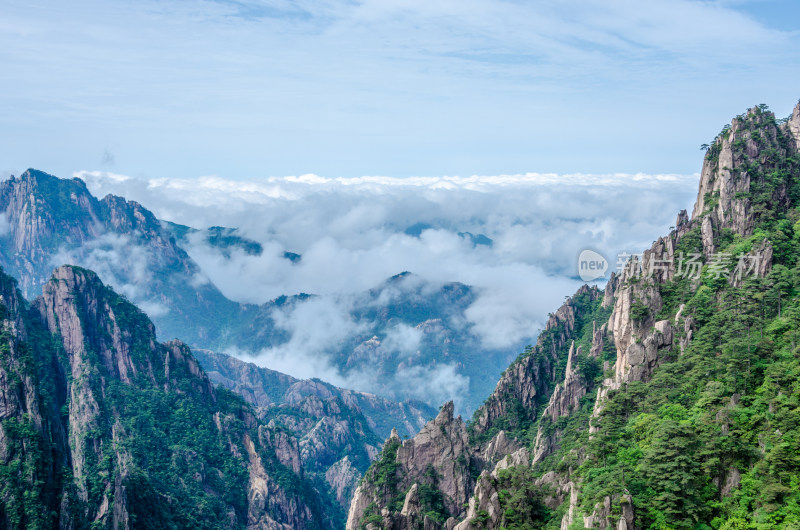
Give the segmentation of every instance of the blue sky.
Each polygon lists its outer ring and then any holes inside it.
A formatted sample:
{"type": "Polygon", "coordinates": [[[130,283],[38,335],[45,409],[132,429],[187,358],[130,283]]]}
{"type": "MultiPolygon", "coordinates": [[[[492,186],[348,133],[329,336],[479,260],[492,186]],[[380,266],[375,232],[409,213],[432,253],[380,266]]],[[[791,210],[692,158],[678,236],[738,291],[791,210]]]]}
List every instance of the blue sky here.
{"type": "Polygon", "coordinates": [[[800,8],[795,1],[582,0],[558,1],[441,0],[149,1],[5,2],[0,5],[0,171],[16,173],[31,165],[66,177],[78,170],[108,170],[135,176],[188,178],[211,174],[233,179],[313,173],[327,177],[510,174],[530,172],[584,173],[694,173],[700,169],[700,144],[709,141],[732,116],[759,102],[768,103],[780,117],[788,114],[800,96],[800,8]]]}

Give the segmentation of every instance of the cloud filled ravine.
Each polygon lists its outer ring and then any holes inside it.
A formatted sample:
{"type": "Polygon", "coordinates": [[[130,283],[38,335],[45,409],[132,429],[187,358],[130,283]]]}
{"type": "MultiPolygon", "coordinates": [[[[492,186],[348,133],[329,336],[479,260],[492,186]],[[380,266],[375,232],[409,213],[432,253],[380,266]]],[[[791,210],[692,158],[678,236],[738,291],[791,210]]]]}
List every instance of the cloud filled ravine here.
{"type": "MultiPolygon", "coordinates": [[[[674,212],[691,204],[689,192],[698,175],[564,175],[544,174],[456,177],[330,179],[314,175],[232,181],[217,177],[139,179],[110,172],[76,172],[97,198],[112,193],[140,203],[162,221],[162,226],[196,264],[181,271],[186,289],[218,289],[232,304],[226,312],[244,311],[248,323],[233,331],[224,323],[204,341],[202,332],[193,341],[298,377],[317,377],[335,384],[399,398],[414,398],[433,404],[452,398],[464,412],[474,408],[490,389],[500,371],[537,335],[552,308],[580,284],[575,263],[580,251],[589,247],[605,255],[614,271],[616,255],[645,247],[650,236],[674,225],[674,212]],[[465,371],[465,364],[483,364],[485,377],[465,371]]],[[[76,261],[97,270],[103,279],[141,305],[158,323],[173,321],[176,311],[157,294],[142,289],[142,263],[158,266],[158,252],[144,242],[105,232],[73,248],[62,247],[53,261],[76,261]],[[137,267],[115,274],[131,255],[139,256],[137,267]]]]}

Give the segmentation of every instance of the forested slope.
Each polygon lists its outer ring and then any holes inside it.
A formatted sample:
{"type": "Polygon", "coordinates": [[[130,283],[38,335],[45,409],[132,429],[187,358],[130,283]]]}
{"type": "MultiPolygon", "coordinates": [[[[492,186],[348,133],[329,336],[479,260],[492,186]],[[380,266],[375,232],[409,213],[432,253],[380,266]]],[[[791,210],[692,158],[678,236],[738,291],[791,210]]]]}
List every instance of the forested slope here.
{"type": "Polygon", "coordinates": [[[681,211],[673,229],[611,279],[600,297],[583,288],[552,316],[536,347],[528,350],[506,371],[496,389],[468,426],[446,410],[424,431],[413,440],[390,439],[357,491],[349,515],[348,528],[709,528],[800,528],[800,208],[800,103],[788,119],[779,121],[762,105],[736,117],[711,143],[705,155],[698,196],[691,219],[681,211]],[[459,468],[469,491],[443,487],[452,468],[459,468]],[[458,453],[452,462],[429,457],[455,449],[458,453]],[[434,449],[419,452],[415,447],[432,444],[434,449]]]}
{"type": "Polygon", "coordinates": [[[329,528],[341,526],[341,511],[329,491],[304,478],[297,444],[279,428],[259,422],[250,407],[232,392],[214,387],[186,346],[178,341],[157,343],[153,325],[143,312],[103,284],[92,271],[66,266],[58,268],[43,288],[43,295],[28,305],[11,277],[0,271],[0,511],[1,528],[45,529],[116,528],[329,528]]]}

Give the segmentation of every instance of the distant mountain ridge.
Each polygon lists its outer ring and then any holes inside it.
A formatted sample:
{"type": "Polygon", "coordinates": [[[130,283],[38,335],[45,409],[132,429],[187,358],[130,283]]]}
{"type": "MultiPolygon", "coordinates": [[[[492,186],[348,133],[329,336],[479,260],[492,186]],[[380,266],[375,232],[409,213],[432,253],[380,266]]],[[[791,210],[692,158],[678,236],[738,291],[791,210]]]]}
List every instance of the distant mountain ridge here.
{"type": "Polygon", "coordinates": [[[211,246],[218,249],[226,257],[230,257],[231,250],[239,249],[249,255],[257,256],[263,254],[263,247],[260,243],[239,235],[237,229],[217,226],[213,226],[204,231],[198,230],[191,227],[166,221],[161,221],[162,225],[176,240],[179,244],[184,243],[190,237],[199,235],[203,240],[211,246]]]}
{"type": "MultiPolygon", "coordinates": [[[[276,322],[276,315],[284,323],[305,305],[318,299],[311,295],[290,293],[259,305],[234,302],[226,297],[205,275],[186,250],[196,238],[224,257],[239,251],[256,256],[265,249],[257,242],[244,237],[233,228],[215,227],[203,231],[159,220],[141,204],[111,195],[96,200],[81,179],[62,179],[32,169],[0,183],[0,214],[7,220],[0,234],[0,265],[19,280],[22,293],[30,299],[49,278],[53,268],[66,263],[80,265],[97,272],[103,280],[146,311],[154,321],[159,337],[178,337],[193,346],[214,351],[235,350],[243,355],[288,345],[293,332],[276,322]]],[[[342,377],[362,380],[370,391],[398,401],[413,399],[427,401],[429,405],[442,399],[411,383],[441,377],[450,379],[461,410],[470,410],[479,405],[481,396],[490,390],[495,377],[511,359],[511,351],[486,348],[466,323],[465,312],[477,297],[470,287],[459,283],[434,284],[412,274],[402,273],[372,289],[347,298],[328,296],[329,303],[341,305],[355,332],[337,342],[326,344],[322,353],[342,377]],[[418,346],[406,352],[390,337],[401,332],[418,337],[418,346]]],[[[284,252],[286,259],[302,267],[302,257],[298,254],[284,252]]],[[[440,386],[429,390],[441,393],[446,390],[440,386]]]]}
{"type": "Polygon", "coordinates": [[[402,435],[413,436],[430,419],[436,414],[436,410],[421,402],[408,401],[399,403],[372,394],[339,388],[320,380],[302,380],[225,355],[206,350],[196,349],[194,355],[205,369],[210,379],[216,384],[221,385],[239,394],[261,414],[270,414],[272,409],[284,404],[293,406],[302,403],[307,397],[315,396],[324,400],[335,398],[340,399],[349,406],[363,411],[371,429],[383,440],[388,437],[393,429],[397,429],[402,435]]]}
{"type": "Polygon", "coordinates": [[[66,263],[81,264],[94,269],[127,296],[149,310],[158,321],[160,334],[171,337],[182,336],[187,342],[214,341],[220,336],[219,324],[244,311],[242,306],[225,298],[214,286],[197,280],[200,270],[151,212],[138,203],[111,195],[99,200],[94,198],[80,179],[63,179],[32,169],[17,177],[13,176],[0,184],[0,209],[8,223],[8,230],[0,236],[0,257],[3,267],[13,276],[18,277],[24,297],[31,298],[37,295],[41,286],[48,281],[54,267],[66,263]]]}

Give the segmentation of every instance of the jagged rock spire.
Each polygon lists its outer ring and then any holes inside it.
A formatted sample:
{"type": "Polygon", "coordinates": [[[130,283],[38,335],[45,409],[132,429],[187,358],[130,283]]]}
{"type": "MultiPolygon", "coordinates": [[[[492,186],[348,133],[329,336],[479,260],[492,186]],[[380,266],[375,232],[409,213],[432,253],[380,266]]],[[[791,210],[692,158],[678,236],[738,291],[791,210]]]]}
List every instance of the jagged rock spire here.
{"type": "Polygon", "coordinates": [[[787,124],[787,129],[793,137],[795,141],[796,150],[800,153],[800,102],[799,100],[796,106],[795,106],[792,114],[787,124]]]}

